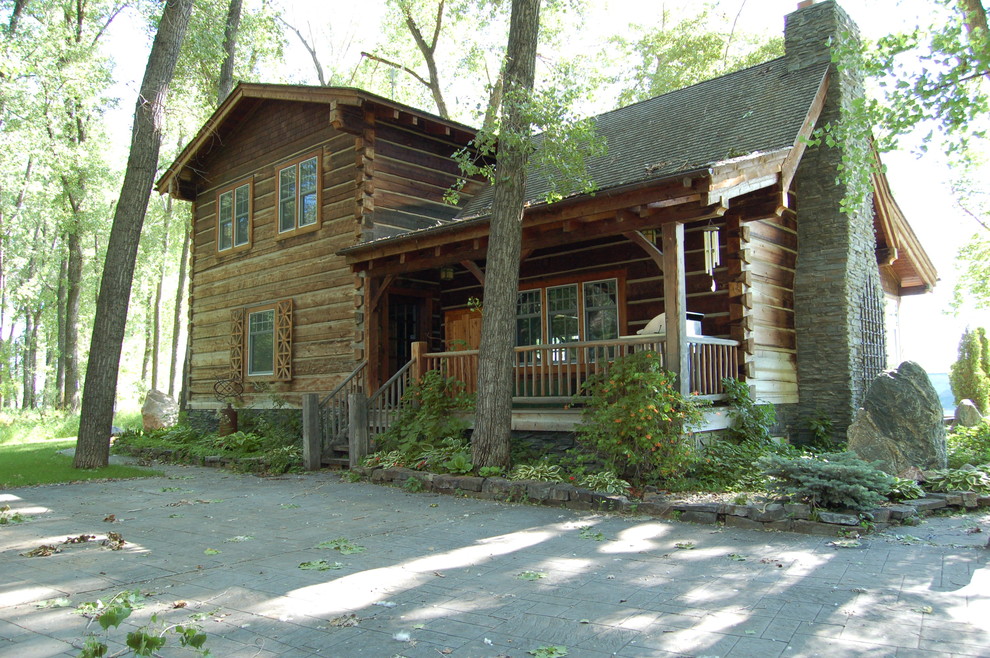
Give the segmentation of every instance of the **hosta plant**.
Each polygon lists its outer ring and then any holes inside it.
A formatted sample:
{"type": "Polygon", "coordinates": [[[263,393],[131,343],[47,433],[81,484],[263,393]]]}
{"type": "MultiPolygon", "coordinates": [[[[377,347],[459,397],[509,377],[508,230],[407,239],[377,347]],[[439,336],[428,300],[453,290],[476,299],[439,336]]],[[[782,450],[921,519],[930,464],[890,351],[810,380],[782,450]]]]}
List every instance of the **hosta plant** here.
{"type": "Polygon", "coordinates": [[[962,491],[971,491],[979,493],[990,493],[990,476],[985,471],[975,468],[961,468],[957,469],[938,470],[927,474],[926,484],[929,490],[937,492],[962,491]]]}

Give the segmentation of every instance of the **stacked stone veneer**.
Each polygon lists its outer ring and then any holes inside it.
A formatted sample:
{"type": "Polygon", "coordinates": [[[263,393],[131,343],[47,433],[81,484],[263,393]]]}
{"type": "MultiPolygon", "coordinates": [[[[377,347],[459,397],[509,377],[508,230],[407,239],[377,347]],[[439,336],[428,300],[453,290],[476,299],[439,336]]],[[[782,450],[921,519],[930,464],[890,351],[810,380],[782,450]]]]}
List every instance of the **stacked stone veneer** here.
{"type": "MultiPolygon", "coordinates": [[[[848,188],[837,181],[842,149],[823,145],[806,149],[794,179],[798,232],[798,254],[795,279],[795,318],[799,396],[797,422],[790,430],[798,437],[807,432],[805,420],[823,412],[833,420],[835,438],[843,440],[864,392],[858,371],[864,359],[861,314],[864,295],[881,295],[875,254],[872,197],[846,214],[840,208],[848,188]]],[[[786,20],[785,45],[790,71],[832,60],[828,41],[846,33],[858,38],[857,27],[834,1],[808,5],[789,15],[786,20]]],[[[863,94],[863,80],[856,72],[838,71],[833,63],[827,99],[817,126],[840,122],[841,109],[863,94]]]]}

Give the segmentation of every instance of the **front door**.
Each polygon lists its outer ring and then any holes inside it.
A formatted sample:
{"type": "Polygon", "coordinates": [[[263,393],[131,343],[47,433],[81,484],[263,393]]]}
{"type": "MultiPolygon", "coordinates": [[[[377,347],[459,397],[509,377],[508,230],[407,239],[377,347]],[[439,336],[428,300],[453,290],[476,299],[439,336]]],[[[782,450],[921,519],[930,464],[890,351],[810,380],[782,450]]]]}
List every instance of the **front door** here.
{"type": "Polygon", "coordinates": [[[388,304],[388,317],[386,355],[386,367],[385,378],[390,377],[411,359],[411,344],[415,341],[427,339],[423,327],[425,299],[402,295],[389,295],[388,304]]]}

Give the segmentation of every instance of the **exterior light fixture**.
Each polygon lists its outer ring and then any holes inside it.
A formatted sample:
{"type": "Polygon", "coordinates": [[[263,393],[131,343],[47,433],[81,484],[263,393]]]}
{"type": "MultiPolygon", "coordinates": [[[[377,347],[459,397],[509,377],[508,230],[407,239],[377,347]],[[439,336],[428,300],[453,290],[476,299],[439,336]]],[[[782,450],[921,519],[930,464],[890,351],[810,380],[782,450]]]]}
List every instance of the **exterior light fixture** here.
{"type": "Polygon", "coordinates": [[[449,281],[453,280],[454,276],[454,267],[450,265],[445,265],[440,268],[439,273],[441,281],[449,281]]]}

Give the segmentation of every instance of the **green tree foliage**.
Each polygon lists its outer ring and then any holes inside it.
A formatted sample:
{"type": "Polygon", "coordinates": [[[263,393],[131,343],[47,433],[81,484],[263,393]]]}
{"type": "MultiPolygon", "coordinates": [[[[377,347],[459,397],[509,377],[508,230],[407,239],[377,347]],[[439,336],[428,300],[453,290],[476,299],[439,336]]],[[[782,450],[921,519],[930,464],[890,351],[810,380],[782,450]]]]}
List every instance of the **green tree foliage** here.
{"type": "Polygon", "coordinates": [[[622,65],[618,78],[620,89],[618,106],[650,98],[740,69],[783,56],[783,39],[779,37],[767,40],[736,32],[726,18],[718,15],[712,4],[706,4],[695,14],[677,20],[673,12],[663,8],[659,24],[631,27],[632,36],[616,36],[611,40],[610,49],[619,48],[617,60],[622,65]]]}
{"type": "Polygon", "coordinates": [[[973,330],[967,329],[962,335],[959,345],[958,359],[950,368],[950,382],[953,394],[957,403],[964,399],[971,399],[982,413],[987,413],[990,403],[990,381],[984,363],[987,357],[985,351],[987,338],[984,328],[973,330]]]}

